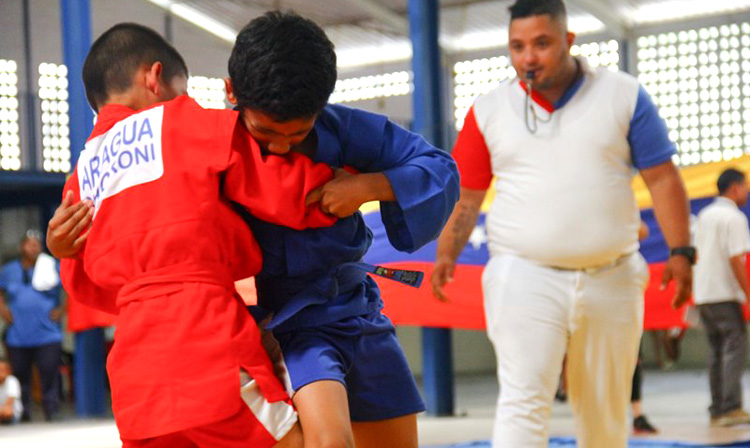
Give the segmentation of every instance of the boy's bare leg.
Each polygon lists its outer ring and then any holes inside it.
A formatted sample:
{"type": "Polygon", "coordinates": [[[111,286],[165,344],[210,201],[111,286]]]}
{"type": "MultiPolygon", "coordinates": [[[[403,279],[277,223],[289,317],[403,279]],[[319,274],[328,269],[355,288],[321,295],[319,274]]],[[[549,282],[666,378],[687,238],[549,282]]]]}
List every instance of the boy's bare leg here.
{"type": "MultiPolygon", "coordinates": [[[[336,381],[326,380],[308,384],[295,393],[292,399],[298,411],[305,448],[355,448],[349,413],[347,394],[344,385],[336,381]]],[[[381,448],[385,446],[381,444],[381,448]]]]}
{"type": "Polygon", "coordinates": [[[371,422],[353,422],[352,426],[357,448],[380,448],[384,447],[395,448],[418,448],[417,418],[415,413],[408,415],[391,419],[371,422]]]}
{"type": "Polygon", "coordinates": [[[294,426],[273,448],[303,448],[303,437],[301,429],[299,422],[294,425],[294,426]]]}

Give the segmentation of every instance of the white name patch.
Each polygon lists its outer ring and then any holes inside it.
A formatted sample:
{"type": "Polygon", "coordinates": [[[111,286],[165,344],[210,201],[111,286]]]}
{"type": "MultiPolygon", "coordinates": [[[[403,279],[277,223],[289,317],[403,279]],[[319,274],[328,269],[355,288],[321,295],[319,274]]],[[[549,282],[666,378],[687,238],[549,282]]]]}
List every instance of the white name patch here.
{"type": "Polygon", "coordinates": [[[94,204],[96,213],[103,200],[134,186],[157,180],[163,175],[164,170],[162,154],[162,135],[163,105],[131,116],[119,122],[104,134],[89,140],[81,153],[77,166],[81,200],[91,200],[94,204]]]}

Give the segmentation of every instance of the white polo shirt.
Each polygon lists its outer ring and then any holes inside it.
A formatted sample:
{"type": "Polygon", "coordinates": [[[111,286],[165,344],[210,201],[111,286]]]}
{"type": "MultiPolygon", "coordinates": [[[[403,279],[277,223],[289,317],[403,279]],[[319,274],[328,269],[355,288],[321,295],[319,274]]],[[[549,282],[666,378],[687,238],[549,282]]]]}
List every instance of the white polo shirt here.
{"type": "Polygon", "coordinates": [[[488,244],[491,255],[512,254],[549,266],[576,269],[602,266],[638,249],[639,212],[631,186],[633,170],[652,167],[669,161],[675,151],[664,123],[650,99],[634,77],[602,68],[593,71],[581,60],[583,75],[554,106],[534,95],[534,107],[545,122],[539,120],[537,133],[533,134],[524,125],[526,92],[519,78],[501,83],[495,90],[478,98],[469,112],[453,153],[461,173],[462,188],[487,189],[493,176],[496,180],[496,196],[487,217],[488,244]]]}
{"type": "Polygon", "coordinates": [[[724,197],[717,197],[713,203],[703,209],[699,214],[696,222],[695,235],[695,243],[698,253],[698,258],[694,274],[694,298],[696,305],[732,301],[744,302],[744,294],[731,269],[730,258],[750,252],[750,231],[747,217],[732,200],[724,197]]]}

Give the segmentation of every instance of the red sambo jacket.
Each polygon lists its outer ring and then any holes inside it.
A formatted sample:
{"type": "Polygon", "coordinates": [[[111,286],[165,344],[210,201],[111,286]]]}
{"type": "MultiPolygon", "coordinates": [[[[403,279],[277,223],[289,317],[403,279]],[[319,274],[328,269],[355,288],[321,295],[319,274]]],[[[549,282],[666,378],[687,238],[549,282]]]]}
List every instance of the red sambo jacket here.
{"type": "Polygon", "coordinates": [[[247,370],[270,402],[288,399],[262,347],[255,323],[234,294],[233,281],[254,275],[261,268],[261,252],[246,224],[229,206],[228,200],[237,202],[258,218],[298,229],[330,225],[334,221],[316,206],[304,206],[305,194],[333,177],[331,169],[295,153],[286,157],[264,156],[241,124],[235,111],[202,109],[194,100],[184,96],[138,111],[119,105],[103,106],[91,137],[64,189],[73,191],[76,198],[94,201],[95,215],[86,246],[76,259],[62,260],[61,271],[64,286],[71,298],[101,310],[118,313],[115,341],[107,366],[112,388],[114,416],[123,439],[143,439],[221,420],[237,412],[242,403],[239,394],[239,368],[247,370]]]}

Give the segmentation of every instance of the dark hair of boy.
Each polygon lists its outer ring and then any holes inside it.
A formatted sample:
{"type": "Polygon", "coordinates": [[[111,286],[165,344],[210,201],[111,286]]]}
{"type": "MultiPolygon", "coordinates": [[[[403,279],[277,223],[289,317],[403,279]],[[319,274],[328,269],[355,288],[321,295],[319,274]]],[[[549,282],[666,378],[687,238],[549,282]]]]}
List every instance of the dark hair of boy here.
{"type": "Polygon", "coordinates": [[[162,78],[167,84],[176,76],[188,77],[188,70],[184,60],[177,50],[155,31],[142,25],[131,23],[123,23],[114,26],[101,35],[92,45],[84,63],[82,75],[88,101],[96,112],[105,103],[111,94],[125,92],[131,87],[136,71],[144,65],[149,66],[157,62],[162,63],[162,78]]]}
{"type": "Polygon", "coordinates": [[[234,93],[239,106],[260,112],[279,122],[286,122],[296,119],[314,117],[325,107],[336,83],[337,73],[334,46],[320,27],[312,21],[292,12],[271,11],[251,21],[239,32],[227,66],[234,93]]]}

